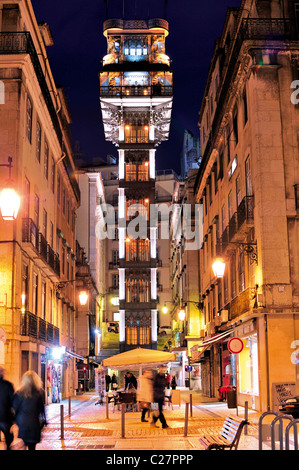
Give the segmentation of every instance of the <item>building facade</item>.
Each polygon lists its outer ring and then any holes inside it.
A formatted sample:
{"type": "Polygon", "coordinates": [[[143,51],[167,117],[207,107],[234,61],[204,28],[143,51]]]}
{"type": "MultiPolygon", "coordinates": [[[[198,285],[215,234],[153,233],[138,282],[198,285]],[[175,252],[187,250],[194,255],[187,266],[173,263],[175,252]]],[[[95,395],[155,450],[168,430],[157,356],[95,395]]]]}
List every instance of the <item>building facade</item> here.
{"type": "MultiPolygon", "coordinates": [[[[0,156],[1,166],[7,162],[8,157],[12,158],[12,179],[21,198],[21,206],[17,219],[13,221],[0,220],[0,269],[1,275],[0,326],[3,333],[0,343],[1,355],[0,363],[6,369],[8,378],[18,387],[23,373],[29,369],[35,370],[43,379],[47,402],[56,401],[62,397],[74,394],[76,387],[75,360],[75,284],[67,282],[75,277],[75,212],[80,202],[80,193],[74,170],[69,125],[71,120],[63,90],[55,85],[46,50],[54,43],[47,23],[37,24],[30,0],[14,2],[0,1],[0,81],[3,93],[0,106],[0,156]]],[[[1,186],[7,179],[7,168],[0,167],[1,186]]]]}
{"type": "Polygon", "coordinates": [[[291,1],[243,1],[241,7],[228,10],[221,37],[216,41],[200,113],[200,121],[202,160],[195,186],[195,201],[203,203],[203,243],[200,254],[201,266],[200,292],[204,305],[205,332],[194,357],[201,369],[204,394],[217,396],[219,387],[236,386],[239,403],[248,402],[250,407],[263,411],[275,408],[275,389],[283,383],[292,384],[293,390],[298,390],[298,355],[297,351],[299,320],[298,288],[299,284],[298,259],[298,195],[299,161],[297,136],[299,123],[298,106],[292,102],[293,82],[298,78],[298,3],[291,1]],[[217,258],[225,262],[224,277],[217,278],[211,266],[217,258]],[[237,354],[231,352],[229,339],[236,337],[242,340],[243,350],[237,354]]]}
{"type": "Polygon", "coordinates": [[[168,34],[168,23],[165,19],[139,20],[109,19],[104,22],[104,34],[107,39],[107,54],[103,59],[103,67],[100,73],[100,97],[105,138],[111,141],[118,147],[119,176],[118,214],[119,288],[119,338],[120,352],[139,346],[151,348],[157,348],[157,224],[152,222],[149,208],[155,204],[155,160],[156,146],[163,140],[168,139],[172,105],[172,73],[170,69],[170,60],[165,51],[165,39],[168,34]],[[143,232],[137,226],[138,218],[143,232]]]}

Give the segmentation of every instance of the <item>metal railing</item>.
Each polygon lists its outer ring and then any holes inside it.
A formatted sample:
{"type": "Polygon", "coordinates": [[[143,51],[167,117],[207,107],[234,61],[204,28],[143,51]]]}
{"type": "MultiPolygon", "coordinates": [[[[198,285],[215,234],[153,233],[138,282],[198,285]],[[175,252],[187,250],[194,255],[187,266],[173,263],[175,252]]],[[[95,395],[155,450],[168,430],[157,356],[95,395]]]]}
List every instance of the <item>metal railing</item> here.
{"type": "Polygon", "coordinates": [[[148,96],[152,97],[155,96],[173,96],[173,86],[165,86],[153,85],[151,86],[100,86],[100,96],[105,96],[122,97],[120,98],[131,96],[143,96],[141,97],[148,96]]]}
{"type": "Polygon", "coordinates": [[[43,259],[52,269],[60,277],[60,262],[59,257],[48,243],[43,234],[38,231],[37,227],[31,218],[23,218],[22,223],[22,242],[31,244],[43,259]]]}
{"type": "Polygon", "coordinates": [[[21,322],[21,336],[26,336],[54,344],[59,344],[59,328],[30,312],[26,311],[27,312],[22,313],[21,322]]]}

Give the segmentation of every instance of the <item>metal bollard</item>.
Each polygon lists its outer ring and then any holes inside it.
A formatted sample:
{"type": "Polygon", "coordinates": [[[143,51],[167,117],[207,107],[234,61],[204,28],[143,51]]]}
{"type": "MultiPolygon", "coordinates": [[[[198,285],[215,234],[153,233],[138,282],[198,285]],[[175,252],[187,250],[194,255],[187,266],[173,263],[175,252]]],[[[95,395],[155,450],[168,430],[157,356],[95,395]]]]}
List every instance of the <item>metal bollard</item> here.
{"type": "Polygon", "coordinates": [[[109,419],[109,402],[108,395],[106,395],[106,419],[109,419]]]}
{"type": "Polygon", "coordinates": [[[125,438],[125,418],[126,404],[123,403],[121,409],[121,437],[124,438],[125,438]]]}
{"type": "Polygon", "coordinates": [[[71,416],[71,398],[69,395],[68,402],[68,415],[70,419],[71,416]]]}
{"type": "Polygon", "coordinates": [[[64,407],[62,403],[60,406],[60,420],[61,434],[60,439],[63,440],[64,438],[64,407]]]}
{"type": "Polygon", "coordinates": [[[193,415],[193,404],[192,399],[192,395],[190,392],[190,417],[194,416],[193,415]]]}
{"type": "Polygon", "coordinates": [[[184,437],[186,437],[188,433],[188,413],[189,403],[185,403],[185,418],[184,433],[184,437]]]}
{"type": "MultiPolygon", "coordinates": [[[[245,401],[245,409],[244,418],[248,423],[248,401],[245,401]]],[[[247,435],[248,433],[248,425],[246,424],[244,428],[244,434],[247,435]]]]}

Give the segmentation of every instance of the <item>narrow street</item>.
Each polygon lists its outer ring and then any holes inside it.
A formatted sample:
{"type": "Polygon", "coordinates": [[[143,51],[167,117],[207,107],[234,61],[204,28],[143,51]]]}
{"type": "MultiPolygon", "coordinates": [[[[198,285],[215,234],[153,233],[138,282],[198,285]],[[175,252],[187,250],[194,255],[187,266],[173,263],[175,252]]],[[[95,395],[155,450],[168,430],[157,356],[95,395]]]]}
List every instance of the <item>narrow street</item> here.
{"type": "MultiPolygon", "coordinates": [[[[107,418],[105,405],[96,404],[98,397],[95,393],[90,392],[71,398],[71,414],[69,418],[69,401],[65,400],[60,404],[52,404],[47,406],[47,413],[48,425],[43,431],[42,440],[37,446],[37,450],[100,450],[121,451],[125,450],[144,451],[177,451],[181,452],[203,450],[198,441],[203,434],[219,433],[226,415],[236,415],[236,409],[228,409],[226,402],[219,402],[200,396],[197,392],[192,392],[192,417],[189,410],[187,434],[185,437],[185,404],[190,398],[190,391],[186,389],[181,389],[181,406],[176,405],[164,407],[165,415],[169,428],[163,430],[158,421],[158,428],[150,426],[150,420],[146,423],[140,423],[140,412],[134,411],[125,413],[124,438],[122,433],[121,411],[117,409],[113,410],[113,404],[109,405],[109,413],[107,418]],[[61,405],[63,405],[64,419],[64,439],[61,439],[61,405]]],[[[258,450],[258,424],[259,414],[249,410],[249,418],[250,422],[247,435],[243,433],[238,450],[258,450]]],[[[16,450],[22,449],[22,443],[19,439],[15,439],[13,446],[16,450]]],[[[238,407],[238,413],[239,417],[244,417],[244,407],[238,407]]],[[[1,441],[1,449],[6,448],[1,441]]]]}

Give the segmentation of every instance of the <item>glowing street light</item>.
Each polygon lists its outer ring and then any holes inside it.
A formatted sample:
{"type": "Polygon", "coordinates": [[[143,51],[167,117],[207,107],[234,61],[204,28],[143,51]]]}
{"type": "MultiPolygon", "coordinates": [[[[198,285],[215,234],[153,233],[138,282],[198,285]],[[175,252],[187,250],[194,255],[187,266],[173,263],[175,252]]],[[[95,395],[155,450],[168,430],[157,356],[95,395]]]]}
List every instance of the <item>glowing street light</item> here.
{"type": "Polygon", "coordinates": [[[8,187],[2,189],[0,196],[0,208],[2,216],[4,220],[15,220],[17,216],[20,206],[20,197],[15,190],[13,186],[11,178],[12,158],[10,156],[8,159],[8,164],[0,164],[0,166],[4,166],[9,168],[9,174],[8,187]]]}
{"type": "Polygon", "coordinates": [[[219,258],[215,260],[212,266],[213,271],[216,278],[223,278],[225,270],[225,263],[223,259],[221,258],[219,258]]]}
{"type": "Polygon", "coordinates": [[[162,309],[162,311],[165,315],[168,311],[168,308],[167,307],[165,303],[162,309]]]}
{"type": "Polygon", "coordinates": [[[179,312],[178,316],[179,316],[180,321],[182,321],[182,323],[185,319],[186,314],[185,310],[181,309],[179,312]]]}
{"type": "Polygon", "coordinates": [[[87,304],[88,298],[88,293],[85,291],[81,291],[79,295],[79,299],[80,303],[81,306],[85,306],[87,304]]]}

